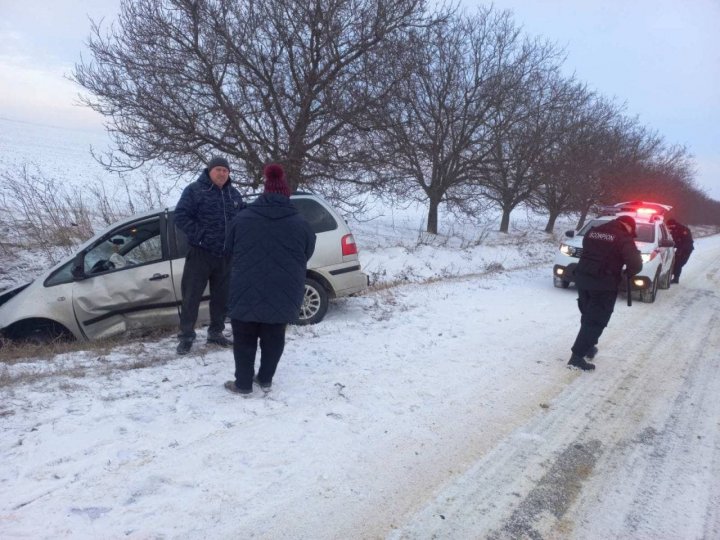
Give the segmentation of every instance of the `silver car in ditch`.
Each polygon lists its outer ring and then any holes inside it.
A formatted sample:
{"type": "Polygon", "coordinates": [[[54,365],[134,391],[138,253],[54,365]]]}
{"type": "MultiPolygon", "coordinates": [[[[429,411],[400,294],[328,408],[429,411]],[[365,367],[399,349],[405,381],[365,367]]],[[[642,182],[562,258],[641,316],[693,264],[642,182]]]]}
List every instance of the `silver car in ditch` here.
{"type": "MultiPolygon", "coordinates": [[[[175,225],[173,208],[136,215],[118,222],[80,246],[76,254],[52,268],[33,281],[0,293],[0,335],[8,339],[43,341],[64,337],[86,340],[95,340],[134,330],[179,324],[180,286],[188,246],[186,237],[175,225]]],[[[290,198],[317,235],[316,250],[308,263],[304,301],[297,324],[313,324],[322,321],[328,308],[329,299],[359,293],[368,287],[368,276],[361,271],[357,247],[350,229],[340,215],[323,199],[315,194],[298,192],[290,198]]],[[[209,294],[207,289],[200,307],[199,324],[207,323],[209,294]]]]}

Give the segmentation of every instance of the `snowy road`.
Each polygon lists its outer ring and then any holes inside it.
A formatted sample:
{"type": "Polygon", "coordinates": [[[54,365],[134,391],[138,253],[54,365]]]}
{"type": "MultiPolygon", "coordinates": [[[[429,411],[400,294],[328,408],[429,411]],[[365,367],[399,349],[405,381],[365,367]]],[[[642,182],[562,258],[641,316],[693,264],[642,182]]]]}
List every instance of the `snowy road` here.
{"type": "Polygon", "coordinates": [[[198,347],[189,358],[174,357],[172,340],[132,345],[120,350],[34,361],[6,367],[0,392],[0,538],[387,538],[719,538],[720,524],[720,235],[701,239],[680,284],[660,293],[655,304],[619,305],[601,341],[594,374],[567,370],[565,365],[579,322],[574,291],[552,288],[548,264],[512,272],[395,288],[339,302],[321,326],[290,329],[286,350],[271,393],[245,399],[223,392],[222,383],[233,373],[230,353],[198,347]]]}
{"type": "Polygon", "coordinates": [[[720,357],[720,245],[715,238],[712,251],[696,252],[692,270],[679,285],[663,292],[654,306],[634,304],[633,312],[617,313],[602,340],[603,348],[597,358],[597,373],[580,374],[553,399],[547,411],[535,415],[496,446],[393,536],[403,538],[720,538],[720,357]],[[624,315],[619,325],[617,315],[624,315]]]}

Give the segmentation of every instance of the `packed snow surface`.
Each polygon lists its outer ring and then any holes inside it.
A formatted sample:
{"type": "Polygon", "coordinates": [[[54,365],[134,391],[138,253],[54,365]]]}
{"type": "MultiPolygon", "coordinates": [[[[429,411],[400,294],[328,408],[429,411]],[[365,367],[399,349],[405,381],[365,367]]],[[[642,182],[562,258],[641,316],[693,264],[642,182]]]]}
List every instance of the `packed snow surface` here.
{"type": "Polygon", "coordinates": [[[176,357],[173,337],[2,365],[0,413],[0,538],[87,538],[716,538],[720,537],[720,331],[720,235],[698,239],[680,284],[659,293],[656,303],[627,306],[622,295],[602,340],[594,374],[565,368],[579,321],[574,289],[553,289],[550,271],[555,241],[502,242],[491,234],[482,245],[459,248],[425,245],[381,248],[379,231],[367,226],[358,235],[364,268],[397,284],[335,302],[321,325],[289,328],[287,346],[269,394],[257,389],[248,399],[228,393],[221,387],[234,373],[231,351],[207,347],[201,338],[188,357],[176,357]]]}

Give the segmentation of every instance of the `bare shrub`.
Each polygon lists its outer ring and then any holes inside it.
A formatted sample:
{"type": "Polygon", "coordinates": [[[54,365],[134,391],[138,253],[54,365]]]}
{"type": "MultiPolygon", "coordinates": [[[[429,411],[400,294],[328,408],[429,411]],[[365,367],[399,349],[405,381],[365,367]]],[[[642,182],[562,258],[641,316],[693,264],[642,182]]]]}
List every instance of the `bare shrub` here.
{"type": "Polygon", "coordinates": [[[117,182],[110,183],[103,181],[99,181],[87,187],[94,214],[101,224],[107,226],[125,217],[147,210],[165,207],[171,193],[177,188],[177,182],[169,182],[168,185],[163,186],[157,177],[153,175],[153,170],[149,169],[142,172],[142,176],[129,177],[125,174],[117,174],[117,182]]]}
{"type": "Polygon", "coordinates": [[[177,185],[162,186],[158,178],[153,176],[151,171],[146,171],[142,177],[121,175],[112,183],[99,178],[96,183],[87,185],[82,189],[44,174],[38,166],[23,164],[17,172],[8,170],[0,171],[0,249],[0,254],[9,257],[15,255],[18,249],[31,249],[43,255],[51,265],[74,252],[77,246],[95,234],[96,227],[104,227],[135,213],[165,206],[165,202],[177,185]]]}
{"type": "Polygon", "coordinates": [[[25,164],[20,167],[19,174],[12,174],[8,171],[0,171],[0,212],[3,216],[1,226],[7,233],[4,237],[4,249],[15,247],[38,249],[53,263],[57,262],[61,256],[69,254],[74,246],[91,235],[93,231],[85,198],[79,189],[64,185],[52,178],[43,175],[38,167],[25,164]]]}

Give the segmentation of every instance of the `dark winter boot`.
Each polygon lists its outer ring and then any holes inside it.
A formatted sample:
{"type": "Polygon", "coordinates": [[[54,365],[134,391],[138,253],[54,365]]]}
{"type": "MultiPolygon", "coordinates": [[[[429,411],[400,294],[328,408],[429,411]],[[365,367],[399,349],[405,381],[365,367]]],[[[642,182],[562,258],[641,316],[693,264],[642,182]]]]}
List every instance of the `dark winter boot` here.
{"type": "Polygon", "coordinates": [[[577,368],[586,371],[593,370],[595,369],[595,365],[586,361],[584,358],[573,354],[568,362],[568,366],[577,368]]]}
{"type": "Polygon", "coordinates": [[[248,389],[244,389],[238,388],[234,381],[226,381],[224,385],[225,389],[232,393],[239,394],[244,396],[248,396],[252,394],[252,388],[248,389]]]}
{"type": "Polygon", "coordinates": [[[253,380],[254,380],[255,383],[259,385],[261,389],[265,392],[269,392],[271,390],[272,386],[272,382],[261,382],[258,378],[256,374],[253,380]]]}
{"type": "Polygon", "coordinates": [[[589,359],[593,359],[597,354],[598,352],[598,348],[595,346],[594,346],[585,354],[585,358],[589,359]]]}
{"type": "Polygon", "coordinates": [[[207,343],[217,345],[224,348],[233,347],[233,342],[221,334],[209,334],[207,338],[207,343]]]}
{"type": "Polygon", "coordinates": [[[189,340],[182,340],[178,343],[176,351],[178,355],[185,355],[189,353],[192,347],[193,341],[189,340]]]}

